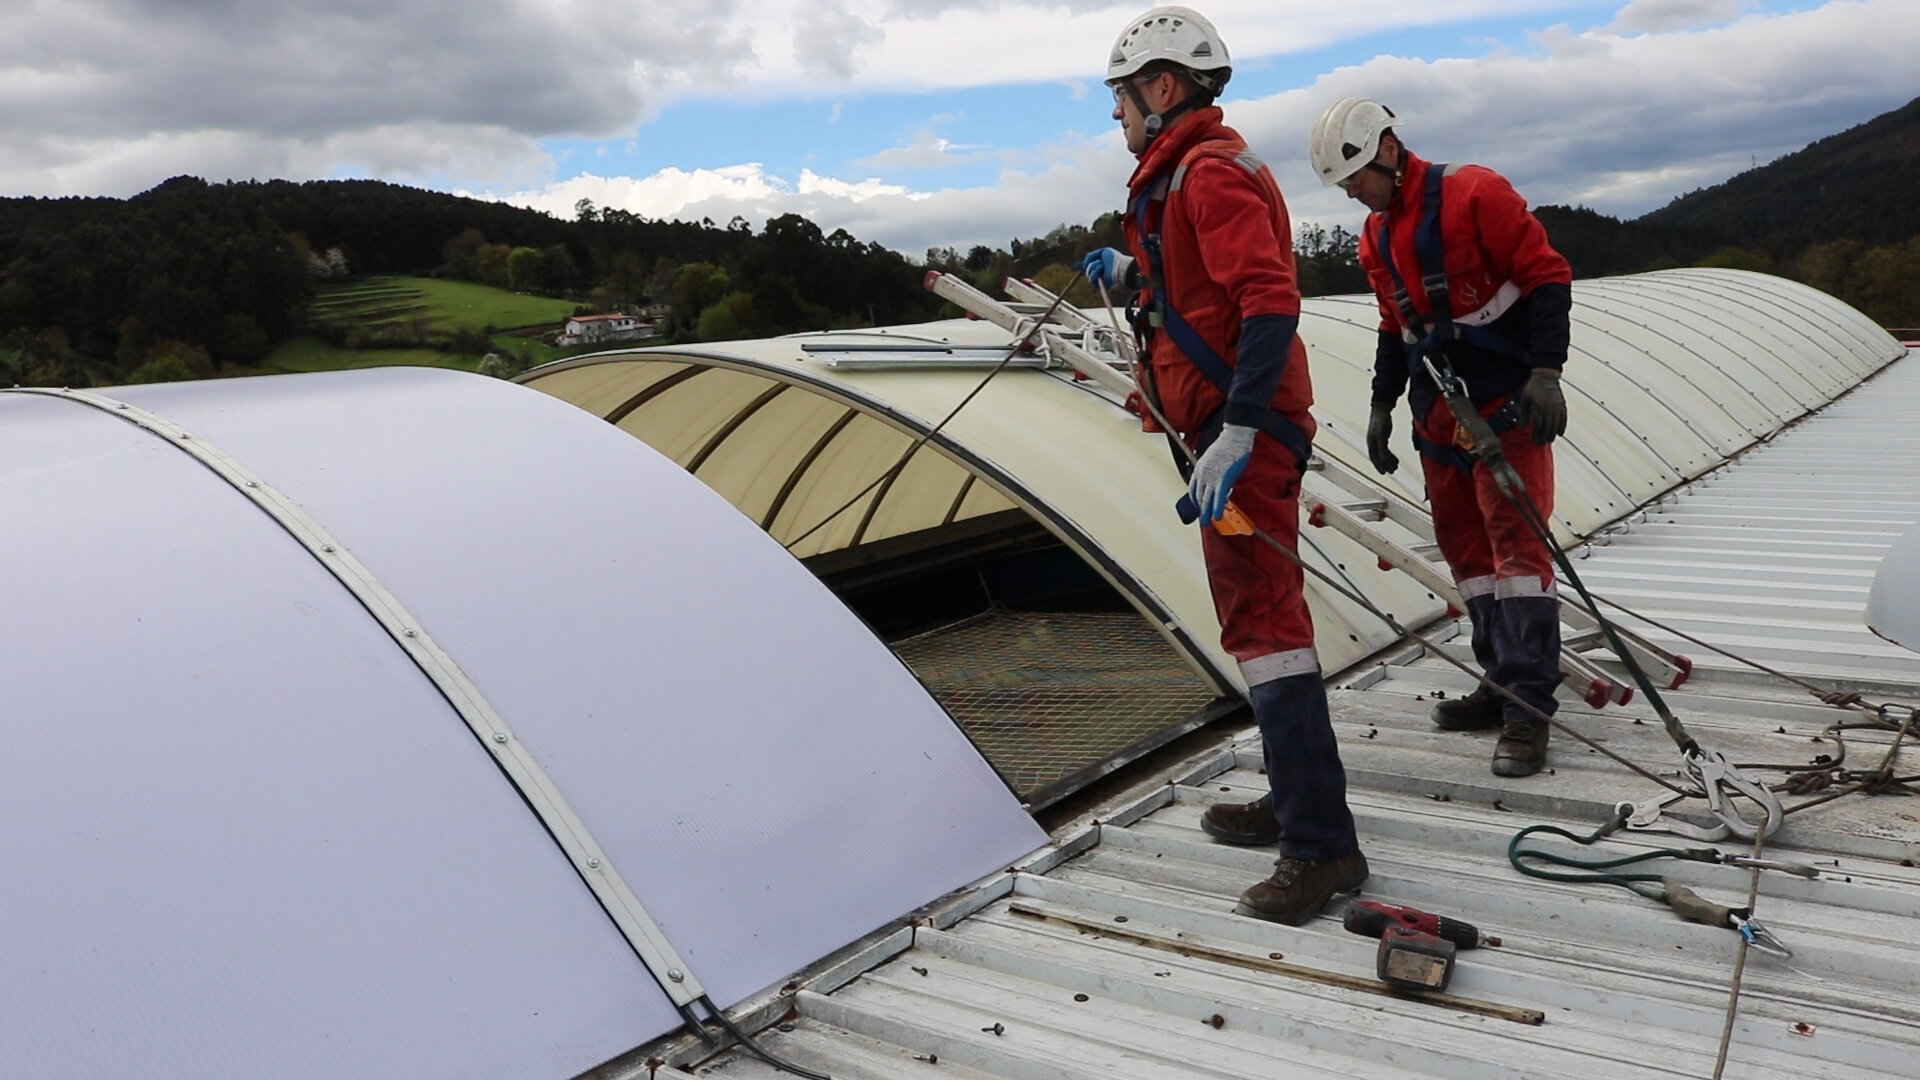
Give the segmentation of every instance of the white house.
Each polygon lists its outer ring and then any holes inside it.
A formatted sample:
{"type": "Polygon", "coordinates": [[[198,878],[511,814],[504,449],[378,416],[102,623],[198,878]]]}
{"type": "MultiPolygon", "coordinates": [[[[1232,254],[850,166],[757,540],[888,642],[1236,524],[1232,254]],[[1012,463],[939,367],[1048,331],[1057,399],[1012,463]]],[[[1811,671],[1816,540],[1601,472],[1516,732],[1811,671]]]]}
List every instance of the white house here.
{"type": "Polygon", "coordinates": [[[599,342],[632,339],[646,336],[652,332],[653,325],[633,315],[613,313],[569,317],[558,341],[560,345],[590,344],[599,342]]]}

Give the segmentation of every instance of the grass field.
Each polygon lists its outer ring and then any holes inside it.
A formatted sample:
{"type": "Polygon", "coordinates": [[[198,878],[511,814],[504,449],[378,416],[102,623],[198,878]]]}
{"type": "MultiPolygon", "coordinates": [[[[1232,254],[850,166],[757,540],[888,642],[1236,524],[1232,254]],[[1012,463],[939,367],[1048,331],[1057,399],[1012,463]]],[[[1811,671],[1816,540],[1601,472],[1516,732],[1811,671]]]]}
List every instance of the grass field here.
{"type": "MultiPolygon", "coordinates": [[[[309,320],[315,327],[369,338],[442,339],[457,331],[471,332],[493,327],[488,343],[493,350],[508,355],[529,354],[536,365],[568,354],[530,337],[517,337],[505,331],[558,324],[575,310],[574,302],[519,294],[476,283],[412,277],[383,277],[321,288],[309,310],[309,320]]],[[[318,337],[308,336],[287,340],[257,366],[261,373],[306,372],[393,365],[421,365],[474,370],[482,358],[418,346],[351,348],[333,345],[318,337]]]]}
{"type": "Polygon", "coordinates": [[[374,330],[421,320],[429,328],[444,331],[492,328],[504,330],[561,323],[576,307],[571,301],[524,295],[476,283],[412,277],[382,277],[320,289],[310,310],[310,319],[317,324],[347,324],[374,330]]]}

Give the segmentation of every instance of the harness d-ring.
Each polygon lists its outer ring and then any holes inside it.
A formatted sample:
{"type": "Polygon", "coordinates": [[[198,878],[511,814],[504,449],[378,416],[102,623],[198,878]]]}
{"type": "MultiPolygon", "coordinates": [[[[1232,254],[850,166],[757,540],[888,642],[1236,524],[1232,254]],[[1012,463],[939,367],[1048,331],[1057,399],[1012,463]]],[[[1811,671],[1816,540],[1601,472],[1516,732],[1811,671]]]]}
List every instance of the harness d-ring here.
{"type": "Polygon", "coordinates": [[[1687,772],[1705,793],[1709,808],[1736,837],[1752,840],[1757,835],[1771,837],[1784,821],[1784,809],[1779,799],[1765,784],[1742,773],[1731,764],[1723,753],[1695,745],[1683,755],[1687,772]],[[1766,813],[1765,823],[1755,824],[1742,817],[1729,800],[1730,793],[1745,796],[1761,807],[1766,813]]]}

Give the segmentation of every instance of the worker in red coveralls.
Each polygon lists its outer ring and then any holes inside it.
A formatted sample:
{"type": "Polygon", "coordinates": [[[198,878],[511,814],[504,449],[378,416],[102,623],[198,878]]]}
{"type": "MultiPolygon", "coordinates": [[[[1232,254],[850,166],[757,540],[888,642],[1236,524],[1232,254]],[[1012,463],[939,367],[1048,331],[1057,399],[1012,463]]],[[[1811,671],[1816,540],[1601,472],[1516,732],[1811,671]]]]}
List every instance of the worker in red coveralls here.
{"type": "Polygon", "coordinates": [[[1204,557],[1227,652],[1237,659],[1264,744],[1270,795],[1250,804],[1211,806],[1202,820],[1209,833],[1234,842],[1280,844],[1275,873],[1241,895],[1240,912],[1296,925],[1313,917],[1336,892],[1356,891],[1369,874],[1345,797],[1345,775],[1332,728],[1299,563],[1255,535],[1226,536],[1214,529],[1230,502],[1289,552],[1297,547],[1299,485],[1314,428],[1306,353],[1296,334],[1300,306],[1288,214],[1273,176],[1212,104],[1231,74],[1228,51],[1212,24],[1189,8],[1160,7],[1130,21],[1111,50],[1107,79],[1128,147],[1140,160],[1129,185],[1126,233],[1132,256],[1107,247],[1088,254],[1080,267],[1097,286],[1136,288],[1147,338],[1142,386],[1198,458],[1190,473],[1189,508],[1199,519],[1204,557]]]}
{"type": "MultiPolygon", "coordinates": [[[[1545,715],[1555,712],[1560,631],[1554,566],[1546,546],[1496,487],[1489,469],[1459,448],[1454,418],[1425,364],[1445,360],[1492,427],[1544,520],[1550,520],[1555,479],[1550,443],[1566,429],[1567,411],[1559,380],[1570,349],[1571,270],[1515,188],[1497,172],[1475,165],[1433,165],[1410,152],[1395,133],[1395,114],[1377,102],[1349,97],[1327,108],[1310,137],[1310,160],[1326,186],[1337,186],[1372,210],[1360,237],[1359,258],[1379,301],[1380,321],[1367,440],[1369,458],[1383,475],[1399,467],[1389,445],[1394,405],[1408,391],[1437,542],[1459,588],[1472,625],[1472,649],[1488,680],[1545,715]]],[[[1495,776],[1531,776],[1545,765],[1550,725],[1483,685],[1471,695],[1434,706],[1433,721],[1445,730],[1501,729],[1491,763],[1495,776]]]]}

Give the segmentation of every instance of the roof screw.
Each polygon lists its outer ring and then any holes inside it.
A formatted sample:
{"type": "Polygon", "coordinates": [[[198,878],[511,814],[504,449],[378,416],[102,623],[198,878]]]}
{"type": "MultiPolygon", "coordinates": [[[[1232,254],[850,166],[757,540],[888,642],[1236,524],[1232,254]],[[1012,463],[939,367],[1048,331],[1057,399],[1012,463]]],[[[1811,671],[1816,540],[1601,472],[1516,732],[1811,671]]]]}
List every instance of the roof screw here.
{"type": "Polygon", "coordinates": [[[322,552],[331,553],[335,552],[335,546],[331,545],[323,545],[322,552]]]}
{"type": "Polygon", "coordinates": [[[257,488],[260,486],[258,481],[254,480],[250,480],[245,483],[248,488],[257,488]]]}
{"type": "Polygon", "coordinates": [[[127,410],[131,407],[128,404],[123,402],[118,404],[117,407],[120,410],[127,410]]]}
{"type": "Polygon", "coordinates": [[[509,740],[509,736],[503,732],[494,732],[491,739],[497,744],[506,744],[509,740]]]}
{"type": "Polygon", "coordinates": [[[178,437],[181,441],[189,440],[191,437],[189,433],[182,432],[178,437]]]}
{"type": "Polygon", "coordinates": [[[414,629],[408,628],[403,631],[405,637],[412,638],[417,637],[417,633],[414,629]]]}
{"type": "Polygon", "coordinates": [[[601,861],[597,858],[589,858],[586,864],[589,869],[599,869],[601,866],[601,861]]]}
{"type": "Polygon", "coordinates": [[[666,973],[669,980],[676,983],[684,982],[685,977],[684,972],[677,968],[672,968],[666,973]]]}

